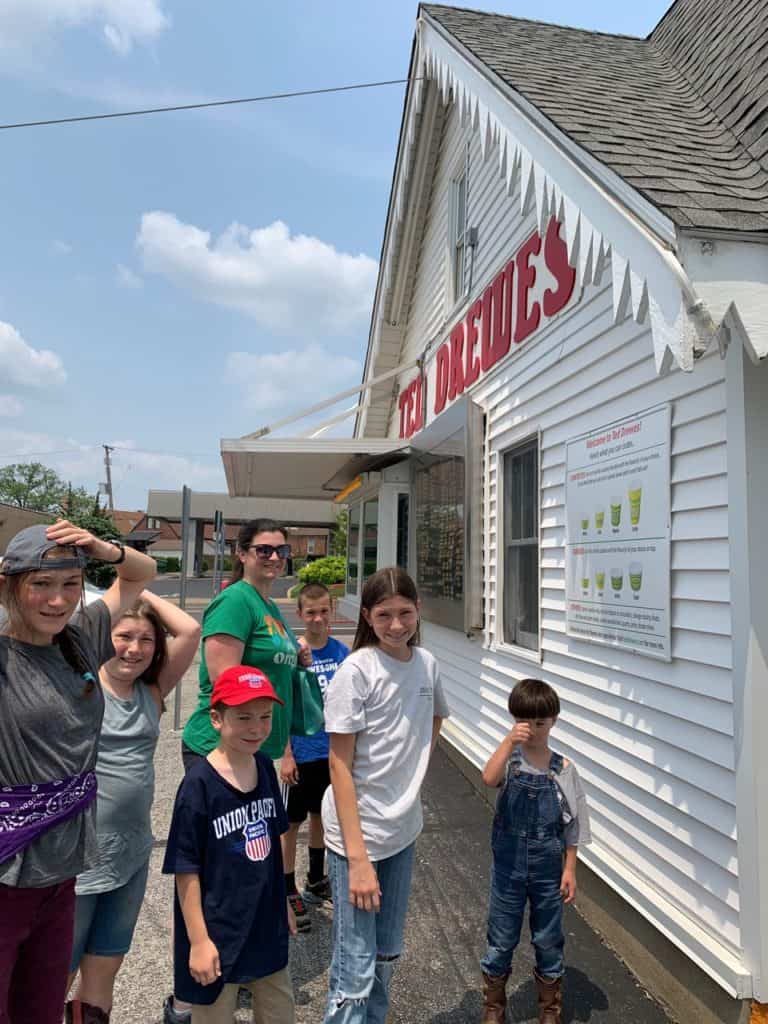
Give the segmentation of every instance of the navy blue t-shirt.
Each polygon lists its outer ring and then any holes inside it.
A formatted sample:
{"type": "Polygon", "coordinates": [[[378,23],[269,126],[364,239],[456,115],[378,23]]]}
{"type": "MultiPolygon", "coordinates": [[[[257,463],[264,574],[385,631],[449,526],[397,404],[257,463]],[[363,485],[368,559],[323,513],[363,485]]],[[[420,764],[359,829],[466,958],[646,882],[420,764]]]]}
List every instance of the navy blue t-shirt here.
{"type": "Polygon", "coordinates": [[[288,922],[280,836],[289,828],[272,761],[257,752],[258,783],[255,789],[245,794],[231,785],[204,758],[191,766],[177,793],[163,867],[163,874],[194,873],[200,876],[203,914],[211,941],[217,946],[223,975],[214,983],[203,986],[194,981],[189,971],[190,944],[177,895],[174,891],[174,992],[181,1000],[200,1005],[211,1005],[218,997],[225,983],[243,983],[278,972],[288,964],[288,922]]]}

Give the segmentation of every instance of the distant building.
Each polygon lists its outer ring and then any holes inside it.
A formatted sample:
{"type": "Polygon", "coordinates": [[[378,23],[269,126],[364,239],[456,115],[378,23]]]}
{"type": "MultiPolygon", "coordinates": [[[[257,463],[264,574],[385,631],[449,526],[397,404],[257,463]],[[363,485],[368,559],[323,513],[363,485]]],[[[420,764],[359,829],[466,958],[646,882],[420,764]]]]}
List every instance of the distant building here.
{"type": "Polygon", "coordinates": [[[4,552],[7,544],[20,530],[33,525],[49,523],[52,518],[50,514],[18,507],[10,504],[0,503],[0,555],[4,552]]]}

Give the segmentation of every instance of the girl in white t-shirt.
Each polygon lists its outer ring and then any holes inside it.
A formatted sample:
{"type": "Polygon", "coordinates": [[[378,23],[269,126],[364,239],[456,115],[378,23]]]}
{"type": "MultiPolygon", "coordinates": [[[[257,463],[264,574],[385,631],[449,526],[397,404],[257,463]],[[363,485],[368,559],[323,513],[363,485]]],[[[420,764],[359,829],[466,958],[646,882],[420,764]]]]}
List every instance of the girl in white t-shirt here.
{"type": "Polygon", "coordinates": [[[389,986],[395,963],[401,954],[416,839],[423,826],[419,791],[443,720],[448,714],[435,658],[419,646],[419,600],[414,582],[401,568],[379,569],[364,585],[353,651],[336,673],[326,696],[325,717],[330,739],[330,787],[325,793],[322,812],[334,905],[333,950],[325,1024],[385,1024],[389,986]]]}

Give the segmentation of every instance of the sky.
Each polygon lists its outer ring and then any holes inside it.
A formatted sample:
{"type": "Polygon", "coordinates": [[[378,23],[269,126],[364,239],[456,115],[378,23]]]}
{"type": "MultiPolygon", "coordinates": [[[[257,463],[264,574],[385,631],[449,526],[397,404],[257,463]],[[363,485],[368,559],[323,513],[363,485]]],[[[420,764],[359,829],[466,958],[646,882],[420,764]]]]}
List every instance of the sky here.
{"type": "MultiPolygon", "coordinates": [[[[0,210],[0,464],[38,460],[92,492],[104,478],[102,444],[112,445],[115,507],[145,509],[148,488],[226,490],[218,448],[221,437],[239,437],[360,382],[404,97],[404,85],[374,89],[214,109],[65,125],[0,131],[0,210]]],[[[410,0],[225,0],[2,0],[0,7],[0,124],[405,78],[418,6],[410,0]]],[[[468,0],[473,8],[609,32],[646,36],[667,8],[667,0],[629,6],[605,0],[468,0]]],[[[283,433],[299,435],[309,428],[301,422],[283,433]]]]}

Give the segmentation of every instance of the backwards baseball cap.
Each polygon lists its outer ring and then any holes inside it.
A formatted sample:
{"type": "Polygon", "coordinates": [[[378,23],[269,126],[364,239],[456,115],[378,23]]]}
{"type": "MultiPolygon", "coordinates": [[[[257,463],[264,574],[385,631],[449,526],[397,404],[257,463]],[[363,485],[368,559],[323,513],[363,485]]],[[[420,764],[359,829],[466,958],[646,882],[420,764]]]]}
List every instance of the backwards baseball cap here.
{"type": "Polygon", "coordinates": [[[44,558],[48,552],[60,546],[56,541],[48,539],[46,525],[34,525],[21,530],[8,544],[0,566],[0,574],[12,575],[45,569],[84,569],[88,560],[84,551],[68,545],[61,547],[67,553],[64,557],[53,560],[44,558]]]}
{"type": "Polygon", "coordinates": [[[211,707],[221,703],[230,706],[236,706],[255,699],[263,698],[268,699],[283,705],[284,703],[277,695],[271,683],[265,674],[257,668],[241,665],[226,668],[215,681],[211,698],[211,707]]]}

